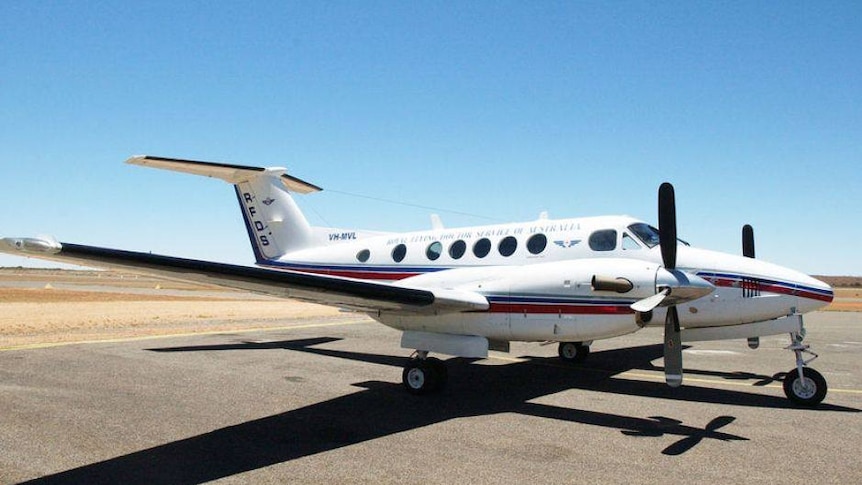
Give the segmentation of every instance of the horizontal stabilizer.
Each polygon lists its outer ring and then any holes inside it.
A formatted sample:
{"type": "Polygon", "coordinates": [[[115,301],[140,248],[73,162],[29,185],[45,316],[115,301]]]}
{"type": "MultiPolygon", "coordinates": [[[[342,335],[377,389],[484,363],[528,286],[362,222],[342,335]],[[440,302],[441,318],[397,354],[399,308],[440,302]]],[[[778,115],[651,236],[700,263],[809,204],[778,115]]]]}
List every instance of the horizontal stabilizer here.
{"type": "Polygon", "coordinates": [[[142,155],[129,158],[125,163],[211,177],[218,178],[234,185],[246,182],[265,173],[279,176],[282,183],[289,191],[302,194],[306,194],[321,191],[320,187],[287,174],[284,168],[271,168],[253,167],[213,162],[205,162],[142,155]]]}

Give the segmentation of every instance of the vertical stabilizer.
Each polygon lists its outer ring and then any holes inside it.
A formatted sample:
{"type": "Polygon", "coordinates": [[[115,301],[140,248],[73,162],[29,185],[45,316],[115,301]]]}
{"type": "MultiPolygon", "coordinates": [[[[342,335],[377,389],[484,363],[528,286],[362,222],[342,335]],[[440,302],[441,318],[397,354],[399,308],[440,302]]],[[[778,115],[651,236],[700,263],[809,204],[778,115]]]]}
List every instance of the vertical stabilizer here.
{"type": "Polygon", "coordinates": [[[249,237],[258,264],[277,259],[288,253],[317,245],[313,230],[289,192],[305,194],[322,190],[321,188],[297,178],[287,175],[285,168],[261,168],[219,163],[193,161],[147,156],[137,156],[129,159],[126,163],[218,178],[234,185],[249,237]]]}
{"type": "Polygon", "coordinates": [[[307,220],[286,189],[281,180],[283,169],[268,169],[253,178],[235,185],[236,191],[250,239],[258,262],[276,259],[290,252],[314,246],[315,241],[312,229],[307,220]]]}

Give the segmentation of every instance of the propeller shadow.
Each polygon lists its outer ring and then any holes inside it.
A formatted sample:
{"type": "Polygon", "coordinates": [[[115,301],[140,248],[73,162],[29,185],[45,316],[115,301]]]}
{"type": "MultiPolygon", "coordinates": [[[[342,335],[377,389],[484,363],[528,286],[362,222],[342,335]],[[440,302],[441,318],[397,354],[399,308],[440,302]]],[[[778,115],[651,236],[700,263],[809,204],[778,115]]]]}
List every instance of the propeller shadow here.
{"type": "MultiPolygon", "coordinates": [[[[730,416],[716,416],[702,428],[684,424],[675,418],[658,416],[644,418],[568,408],[530,402],[535,398],[571,389],[583,389],[627,395],[642,395],[692,401],[779,407],[787,407],[783,399],[746,393],[688,387],[673,390],[660,383],[650,383],[612,378],[616,374],[634,368],[661,356],[662,344],[592,353],[589,368],[575,368],[552,363],[551,359],[532,357],[522,362],[505,365],[473,365],[471,359],[452,359],[448,361],[453,376],[444,392],[419,398],[404,391],[399,384],[374,381],[355,384],[361,391],[286,412],[254,420],[33,480],[27,483],[53,483],[198,484],[458,418],[514,413],[606,428],[636,438],[681,437],[662,451],[664,455],[678,456],[690,450],[706,438],[727,442],[748,440],[744,437],[721,431],[737,418],[730,416]]],[[[313,347],[341,339],[321,338],[260,343],[250,342],[217,345],[148,349],[155,352],[212,352],[263,349],[283,349],[377,364],[399,366],[404,365],[405,358],[318,348],[313,347]]],[[[858,411],[834,406],[821,406],[821,410],[858,411]]]]}

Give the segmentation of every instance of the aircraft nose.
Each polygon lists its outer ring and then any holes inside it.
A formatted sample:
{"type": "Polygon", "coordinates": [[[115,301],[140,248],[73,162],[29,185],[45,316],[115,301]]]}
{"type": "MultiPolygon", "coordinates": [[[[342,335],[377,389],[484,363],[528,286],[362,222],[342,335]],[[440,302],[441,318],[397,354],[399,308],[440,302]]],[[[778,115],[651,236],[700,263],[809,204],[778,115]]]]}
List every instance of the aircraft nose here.
{"type": "Polygon", "coordinates": [[[803,284],[809,288],[802,288],[801,296],[806,296],[815,302],[815,308],[821,308],[830,304],[834,298],[834,290],[829,284],[810,276],[804,275],[806,278],[803,284]],[[804,293],[810,293],[809,295],[805,295],[804,293]]]}
{"type": "Polygon", "coordinates": [[[764,269],[768,279],[765,284],[768,291],[796,296],[798,301],[797,311],[803,313],[813,311],[825,307],[833,301],[834,295],[832,287],[826,283],[804,273],[788,268],[765,264],[764,269]]]}

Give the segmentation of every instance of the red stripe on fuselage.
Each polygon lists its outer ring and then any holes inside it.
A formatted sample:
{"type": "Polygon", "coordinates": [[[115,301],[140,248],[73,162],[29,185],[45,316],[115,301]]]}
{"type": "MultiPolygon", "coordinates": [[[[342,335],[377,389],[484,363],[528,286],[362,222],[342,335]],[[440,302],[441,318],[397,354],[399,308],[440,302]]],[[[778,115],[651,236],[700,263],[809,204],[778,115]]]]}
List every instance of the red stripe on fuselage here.
{"type": "MultiPolygon", "coordinates": [[[[795,296],[830,303],[835,299],[833,294],[826,295],[804,290],[790,288],[778,285],[762,283],[758,283],[757,287],[760,291],[791,296],[795,296]]],[[[722,287],[732,288],[736,287],[741,288],[743,283],[737,280],[722,278],[711,278],[710,280],[715,286],[722,287]]]]}
{"type": "Polygon", "coordinates": [[[496,303],[492,302],[487,312],[494,313],[515,313],[538,314],[583,314],[606,315],[624,315],[636,313],[628,306],[622,305],[583,305],[561,304],[540,304],[518,303],[496,303]]]}

